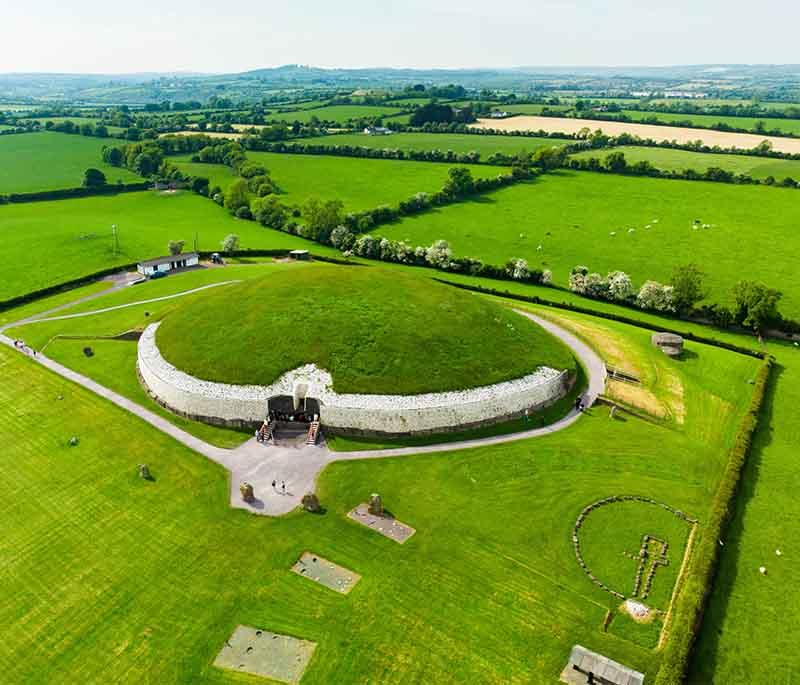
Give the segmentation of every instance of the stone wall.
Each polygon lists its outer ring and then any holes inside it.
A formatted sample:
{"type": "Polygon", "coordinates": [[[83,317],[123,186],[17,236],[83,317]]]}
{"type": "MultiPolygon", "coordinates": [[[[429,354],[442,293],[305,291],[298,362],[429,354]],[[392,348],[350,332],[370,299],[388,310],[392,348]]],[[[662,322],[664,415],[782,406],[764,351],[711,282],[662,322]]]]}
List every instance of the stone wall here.
{"type": "Polygon", "coordinates": [[[553,403],[566,394],[573,380],[567,372],[545,367],[518,379],[461,391],[402,396],[395,395],[341,394],[332,391],[332,378],[328,372],[310,364],[288,372],[270,386],[226,384],[200,380],[177,369],[163,358],[156,344],[156,333],[159,323],[147,327],[139,340],[137,363],[140,378],[147,390],[162,405],[181,415],[218,425],[243,426],[260,425],[265,417],[268,398],[277,395],[292,395],[298,382],[307,385],[307,397],[320,401],[320,419],[323,426],[333,432],[361,434],[413,434],[461,430],[521,416],[527,410],[535,410],[553,403]]]}

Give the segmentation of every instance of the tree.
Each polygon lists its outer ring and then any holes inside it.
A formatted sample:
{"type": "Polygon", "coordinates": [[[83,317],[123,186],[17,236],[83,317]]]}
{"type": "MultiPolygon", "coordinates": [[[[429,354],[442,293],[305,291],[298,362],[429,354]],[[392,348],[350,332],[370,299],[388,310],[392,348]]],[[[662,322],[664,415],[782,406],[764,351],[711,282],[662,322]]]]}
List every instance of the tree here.
{"type": "Polygon", "coordinates": [[[452,259],[452,250],[448,242],[444,240],[436,240],[431,246],[426,249],[425,256],[427,263],[435,267],[445,269],[449,266],[452,259]]]}
{"type": "Polygon", "coordinates": [[[96,188],[106,185],[106,178],[102,171],[95,168],[87,168],[84,174],[83,187],[90,188],[96,188]]]}
{"type": "Polygon", "coordinates": [[[240,207],[249,207],[249,199],[247,181],[240,178],[233,182],[225,193],[224,205],[230,212],[235,214],[240,207]]]}
{"type": "Polygon", "coordinates": [[[281,205],[277,198],[272,195],[267,197],[254,199],[251,204],[251,209],[254,219],[263,225],[278,229],[283,228],[286,223],[287,217],[287,211],[285,207],[281,205]]]}
{"type": "Polygon", "coordinates": [[[185,240],[169,240],[168,245],[169,255],[179,255],[182,251],[185,244],[185,240]]]}
{"type": "Polygon", "coordinates": [[[674,269],[670,284],[673,288],[674,305],[677,311],[682,314],[688,314],[696,304],[705,298],[707,293],[703,285],[705,274],[697,265],[691,263],[674,269]]]}
{"type": "Polygon", "coordinates": [[[468,168],[460,167],[455,167],[448,170],[449,177],[444,187],[443,192],[447,195],[454,197],[462,197],[471,194],[475,188],[475,184],[471,172],[468,168]]]}
{"type": "Polygon", "coordinates": [[[739,281],[734,288],[734,296],[736,303],[736,310],[734,317],[736,323],[753,329],[756,334],[760,335],[768,324],[780,321],[781,317],[776,306],[782,297],[782,292],[769,288],[762,283],[749,281],[739,281]]]}
{"type": "Polygon", "coordinates": [[[303,207],[303,215],[306,220],[306,237],[327,244],[334,229],[342,223],[343,215],[343,203],[338,200],[321,201],[315,198],[310,198],[303,207]]]}
{"type": "Polygon", "coordinates": [[[627,162],[624,153],[620,151],[616,151],[608,154],[605,158],[604,165],[610,172],[617,173],[623,173],[627,168],[627,162]]]}
{"type": "Polygon", "coordinates": [[[619,271],[613,271],[608,274],[606,279],[608,287],[608,297],[613,300],[620,301],[625,301],[633,297],[634,291],[631,279],[625,272],[619,271]]]}
{"type": "Polygon", "coordinates": [[[675,311],[672,286],[664,285],[654,281],[646,281],[641,287],[637,295],[636,303],[640,308],[662,312],[671,312],[675,311]]]}
{"type": "Polygon", "coordinates": [[[351,249],[355,241],[355,237],[346,226],[341,225],[338,226],[332,231],[330,239],[331,243],[334,247],[343,251],[347,251],[351,249]]]}
{"type": "Polygon", "coordinates": [[[104,147],[102,153],[103,161],[110,165],[117,167],[122,166],[124,159],[123,151],[117,147],[104,147]]]}
{"type": "Polygon", "coordinates": [[[536,166],[545,170],[555,169],[563,165],[566,158],[566,153],[563,148],[555,147],[544,147],[539,149],[533,154],[532,163],[536,166]]]}
{"type": "Polygon", "coordinates": [[[240,249],[240,240],[238,235],[234,234],[230,234],[221,241],[222,250],[229,254],[236,251],[240,249]]]}
{"type": "Polygon", "coordinates": [[[416,109],[411,116],[410,121],[410,126],[420,126],[426,123],[447,123],[453,121],[455,114],[452,108],[448,105],[431,102],[416,109]]]}
{"type": "Polygon", "coordinates": [[[505,273],[511,278],[515,280],[526,280],[529,278],[530,274],[529,266],[527,260],[520,258],[512,258],[505,264],[505,273]]]}

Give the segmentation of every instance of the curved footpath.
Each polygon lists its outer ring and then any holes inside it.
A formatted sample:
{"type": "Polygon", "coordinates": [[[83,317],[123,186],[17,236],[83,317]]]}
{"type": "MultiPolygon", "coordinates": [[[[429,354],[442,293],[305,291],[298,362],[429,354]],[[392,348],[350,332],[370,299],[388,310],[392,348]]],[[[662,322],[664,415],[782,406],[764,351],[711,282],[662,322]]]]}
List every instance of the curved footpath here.
{"type": "MultiPolygon", "coordinates": [[[[344,452],[333,452],[323,445],[299,448],[287,448],[261,444],[252,438],[235,449],[226,449],[213,446],[177,427],[161,416],[41,354],[36,354],[32,359],[52,371],[127,410],[184,445],[223,466],[230,472],[230,506],[265,515],[282,515],[298,507],[304,494],[315,490],[318,474],[329,464],[336,461],[394,457],[424,453],[445,452],[504,443],[551,434],[567,428],[580,418],[580,413],[573,409],[561,419],[547,426],[516,433],[426,446],[344,452]],[[244,480],[253,485],[256,499],[252,505],[242,502],[238,487],[244,480]],[[270,487],[273,480],[286,482],[286,495],[270,487]]],[[[567,345],[586,369],[589,384],[583,398],[587,406],[591,406],[604,389],[606,376],[605,365],[595,352],[575,336],[554,323],[526,311],[514,310],[538,324],[567,345]]],[[[84,316],[159,300],[169,299],[226,283],[219,283],[164,297],[51,319],[84,316]]],[[[43,320],[48,311],[36,316],[4,326],[1,330],[35,320],[43,320]]],[[[0,333],[0,342],[19,352],[10,338],[0,333]]]]}

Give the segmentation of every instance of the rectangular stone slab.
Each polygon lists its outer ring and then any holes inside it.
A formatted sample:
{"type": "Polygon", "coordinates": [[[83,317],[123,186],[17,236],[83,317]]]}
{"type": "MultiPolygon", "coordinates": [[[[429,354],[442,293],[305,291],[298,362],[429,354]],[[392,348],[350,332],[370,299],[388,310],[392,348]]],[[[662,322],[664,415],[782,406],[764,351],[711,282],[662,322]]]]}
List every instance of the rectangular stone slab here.
{"type": "Polygon", "coordinates": [[[349,518],[401,544],[402,544],[416,532],[414,528],[392,518],[387,516],[376,516],[369,513],[368,504],[362,503],[347,514],[349,518]]]}
{"type": "Polygon", "coordinates": [[[289,636],[277,634],[249,626],[239,625],[223,646],[214,662],[217,667],[251,674],[290,684],[299,683],[314,652],[317,643],[289,636]]]}
{"type": "Polygon", "coordinates": [[[292,571],[339,593],[348,594],[360,579],[360,575],[319,556],[310,552],[304,552],[299,559],[292,567],[292,571]]]}

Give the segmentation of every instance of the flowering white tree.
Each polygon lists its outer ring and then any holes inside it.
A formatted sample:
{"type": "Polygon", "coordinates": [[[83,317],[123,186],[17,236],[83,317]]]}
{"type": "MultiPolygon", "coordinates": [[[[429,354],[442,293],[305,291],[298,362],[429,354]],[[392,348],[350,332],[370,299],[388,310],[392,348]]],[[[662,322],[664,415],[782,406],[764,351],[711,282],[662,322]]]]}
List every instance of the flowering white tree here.
{"type": "Polygon", "coordinates": [[[571,271],[569,279],[569,286],[570,290],[579,294],[585,294],[586,290],[586,277],[588,273],[588,267],[580,265],[574,267],[571,271]]]}
{"type": "Polygon", "coordinates": [[[674,297],[674,289],[670,286],[664,285],[654,281],[646,281],[641,287],[638,293],[636,301],[640,308],[663,312],[675,312],[674,297]]]}
{"type": "Polygon", "coordinates": [[[612,271],[607,275],[608,291],[608,298],[619,301],[624,301],[629,299],[634,295],[634,290],[632,282],[630,278],[625,272],[619,271],[612,271]]]}
{"type": "Polygon", "coordinates": [[[584,294],[594,298],[606,298],[608,294],[608,282],[598,273],[594,272],[585,276],[584,283],[584,294]]]}
{"type": "Polygon", "coordinates": [[[353,249],[356,255],[369,258],[376,258],[379,253],[379,240],[368,234],[357,237],[353,249]]]}
{"type": "Polygon", "coordinates": [[[519,280],[525,280],[529,278],[530,274],[529,266],[527,260],[520,258],[512,258],[507,263],[505,268],[506,272],[512,279],[519,280]]]}
{"type": "Polygon", "coordinates": [[[333,229],[330,239],[332,245],[336,248],[344,251],[348,250],[352,247],[355,240],[355,237],[346,226],[340,225],[333,229]]]}
{"type": "Polygon", "coordinates": [[[551,270],[547,269],[542,272],[540,283],[544,285],[548,285],[552,284],[552,279],[553,275],[551,270]]]}
{"type": "Polygon", "coordinates": [[[446,240],[436,240],[426,251],[426,261],[433,266],[444,269],[449,267],[452,257],[452,250],[449,244],[446,240]]]}

